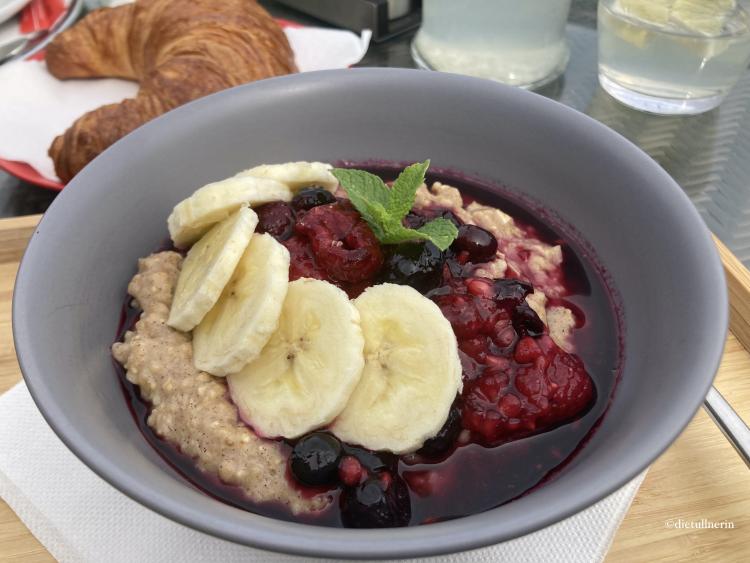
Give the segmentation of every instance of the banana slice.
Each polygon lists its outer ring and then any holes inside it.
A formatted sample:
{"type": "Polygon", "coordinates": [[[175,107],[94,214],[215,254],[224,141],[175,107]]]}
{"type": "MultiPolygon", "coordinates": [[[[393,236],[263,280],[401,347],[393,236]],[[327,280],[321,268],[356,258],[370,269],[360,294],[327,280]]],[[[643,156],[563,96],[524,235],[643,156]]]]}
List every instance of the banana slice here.
{"type": "Polygon", "coordinates": [[[342,411],[360,379],[364,365],[363,349],[364,343],[357,310],[342,290],[325,281],[303,278],[290,283],[278,328],[257,358],[239,372],[228,377],[230,393],[243,419],[263,436],[294,438],[328,424],[342,411]]]}
{"type": "Polygon", "coordinates": [[[257,357],[278,326],[282,308],[287,291],[290,259],[288,250],[268,234],[254,234],[215,306],[208,312],[193,332],[194,363],[197,368],[217,376],[223,376],[237,372],[257,357]]]}
{"type": "Polygon", "coordinates": [[[330,171],[333,167],[329,164],[320,162],[291,162],[282,164],[264,164],[238,173],[237,177],[244,177],[251,176],[272,179],[287,185],[293,191],[297,191],[302,188],[313,185],[320,186],[330,191],[334,191],[339,183],[330,171]]]}
{"type": "Polygon", "coordinates": [[[388,450],[398,454],[418,450],[427,439],[437,434],[447,419],[451,405],[462,387],[461,369],[456,338],[449,322],[434,303],[409,286],[382,284],[367,289],[354,303],[360,313],[362,330],[365,338],[365,367],[360,381],[346,407],[332,425],[331,431],[342,440],[374,450],[388,450]]]}
{"type": "Polygon", "coordinates": [[[248,245],[258,222],[258,216],[248,207],[242,207],[232,215],[216,225],[207,233],[190,249],[184,262],[178,279],[167,325],[182,331],[190,331],[199,323],[218,300],[248,245]]]}
{"type": "Polygon", "coordinates": [[[208,184],[199,189],[186,199],[177,204],[168,218],[168,228],[174,244],[179,248],[184,248],[189,246],[209,230],[213,225],[226,218],[244,204],[254,207],[273,201],[290,201],[293,195],[290,189],[285,185],[272,179],[248,176],[246,177],[234,177],[208,184]]]}

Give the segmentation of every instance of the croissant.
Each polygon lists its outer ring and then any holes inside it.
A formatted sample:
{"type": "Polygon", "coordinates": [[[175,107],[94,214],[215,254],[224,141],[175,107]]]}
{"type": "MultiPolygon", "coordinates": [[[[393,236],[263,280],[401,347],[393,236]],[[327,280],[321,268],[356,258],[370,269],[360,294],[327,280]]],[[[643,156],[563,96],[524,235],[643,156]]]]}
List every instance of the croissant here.
{"type": "Polygon", "coordinates": [[[58,79],[101,77],[122,78],[139,82],[139,92],[135,98],[104,106],[83,115],[62,135],[55,138],[49,150],[57,175],[66,183],[89,162],[113,143],[142,124],[182,104],[217,91],[259,79],[296,72],[293,53],[283,32],[269,14],[253,0],[139,0],[135,3],[93,11],[73,27],[57,36],[47,48],[46,61],[48,70],[58,79]]]}

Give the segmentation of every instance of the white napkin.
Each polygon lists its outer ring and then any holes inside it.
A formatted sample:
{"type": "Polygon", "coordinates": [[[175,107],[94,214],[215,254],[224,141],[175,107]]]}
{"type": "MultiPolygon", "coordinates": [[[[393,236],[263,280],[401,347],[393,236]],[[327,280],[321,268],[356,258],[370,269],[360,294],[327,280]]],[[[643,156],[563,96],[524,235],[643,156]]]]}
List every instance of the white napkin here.
{"type": "MultiPolygon", "coordinates": [[[[105,104],[114,103],[135,95],[138,84],[116,79],[79,80],[60,81],[49,75],[43,62],[20,61],[0,66],[0,159],[26,162],[48,179],[57,180],[53,165],[46,152],[54,138],[63,132],[82,114],[105,104]]],[[[365,29],[360,37],[349,31],[304,27],[284,29],[294,51],[298,68],[301,72],[347,67],[361,60],[368,48],[371,32],[365,29]]]]}
{"type": "MultiPolygon", "coordinates": [[[[98,477],[73,455],[56,436],[40,415],[24,384],[20,383],[0,398],[0,494],[53,556],[63,563],[74,562],[144,563],[178,561],[209,561],[263,563],[300,563],[317,560],[272,553],[235,544],[206,535],[175,523],[143,507],[117,491],[98,477]]],[[[454,555],[416,560],[438,563],[463,563],[511,561],[518,562],[554,561],[559,562],[601,562],[644,477],[644,473],[610,496],[577,515],[540,531],[499,545],[454,555]]]]}

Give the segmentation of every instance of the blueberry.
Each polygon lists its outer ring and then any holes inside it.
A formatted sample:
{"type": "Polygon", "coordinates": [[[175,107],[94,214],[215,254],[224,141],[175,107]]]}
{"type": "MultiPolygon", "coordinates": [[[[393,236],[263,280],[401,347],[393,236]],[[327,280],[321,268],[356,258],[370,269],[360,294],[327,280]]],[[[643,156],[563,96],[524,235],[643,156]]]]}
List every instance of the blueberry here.
{"type": "Polygon", "coordinates": [[[527,336],[536,337],[541,336],[544,332],[544,324],[534,310],[530,307],[526,301],[523,301],[516,306],[512,319],[513,327],[520,336],[527,336]]]}
{"type": "Polygon", "coordinates": [[[450,410],[446,421],[440,430],[437,435],[427,440],[422,447],[417,453],[429,457],[435,457],[443,455],[452,449],[462,429],[461,422],[461,413],[458,405],[454,403],[450,410]]]}
{"type": "Polygon", "coordinates": [[[336,202],[336,197],[329,191],[321,187],[313,186],[300,190],[294,197],[291,203],[293,208],[298,211],[301,210],[308,210],[315,207],[336,202]]]}
{"type": "Polygon", "coordinates": [[[514,304],[519,304],[525,300],[526,296],[534,292],[533,286],[526,282],[510,278],[502,278],[494,281],[493,285],[495,293],[495,299],[499,304],[506,302],[514,304]]]}
{"type": "Polygon", "coordinates": [[[267,233],[279,240],[285,240],[291,237],[293,233],[295,221],[295,215],[293,210],[288,203],[278,201],[266,204],[259,207],[255,210],[259,220],[257,230],[261,233],[267,233]]]}
{"type": "Polygon", "coordinates": [[[436,287],[442,279],[442,272],[445,261],[445,255],[431,242],[425,243],[404,243],[396,246],[387,258],[383,266],[379,279],[380,283],[393,283],[412,286],[423,294],[436,287]]]}
{"type": "Polygon", "coordinates": [[[411,505],[407,485],[403,480],[396,476],[391,479],[385,480],[373,475],[358,486],[344,489],[340,499],[341,516],[344,526],[350,528],[377,528],[407,526],[411,518],[411,505]]]}
{"type": "Polygon", "coordinates": [[[491,259],[495,256],[498,246],[497,240],[492,233],[478,226],[465,224],[458,227],[458,236],[451,246],[457,252],[463,251],[467,252],[472,263],[485,262],[491,259]]]}
{"type": "Polygon", "coordinates": [[[438,216],[451,222],[459,229],[463,224],[459,218],[450,210],[444,211],[438,216]]]}
{"type": "Polygon", "coordinates": [[[297,480],[304,484],[314,486],[334,483],[338,474],[338,467],[342,452],[341,444],[336,438],[326,433],[316,432],[308,435],[299,440],[293,449],[290,459],[291,472],[297,480]]]}
{"type": "Polygon", "coordinates": [[[423,226],[427,222],[427,218],[421,215],[411,212],[409,212],[406,216],[403,221],[404,226],[413,229],[417,229],[423,226]]]}
{"type": "Polygon", "coordinates": [[[443,218],[453,223],[456,227],[460,227],[462,223],[452,211],[448,210],[444,210],[433,216],[428,210],[429,217],[415,212],[409,212],[406,216],[403,221],[404,226],[414,229],[417,229],[423,226],[433,218],[443,218]]]}

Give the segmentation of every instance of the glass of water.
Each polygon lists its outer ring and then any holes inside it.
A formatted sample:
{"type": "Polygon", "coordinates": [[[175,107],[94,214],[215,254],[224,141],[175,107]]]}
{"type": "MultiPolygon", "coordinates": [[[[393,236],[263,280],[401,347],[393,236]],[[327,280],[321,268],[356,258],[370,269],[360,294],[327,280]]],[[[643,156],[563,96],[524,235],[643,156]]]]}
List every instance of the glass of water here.
{"type": "Polygon", "coordinates": [[[412,54],[418,66],[429,69],[466,74],[490,79],[525,88],[537,88],[553,80],[565,70],[569,55],[565,35],[565,27],[572,0],[474,0],[467,2],[452,0],[423,0],[422,25],[412,45],[412,54]]]}
{"type": "Polygon", "coordinates": [[[658,114],[698,114],[717,107],[746,70],[750,61],[750,14],[746,0],[599,0],[598,11],[599,43],[599,80],[603,88],[619,101],[634,108],[658,114]]]}

